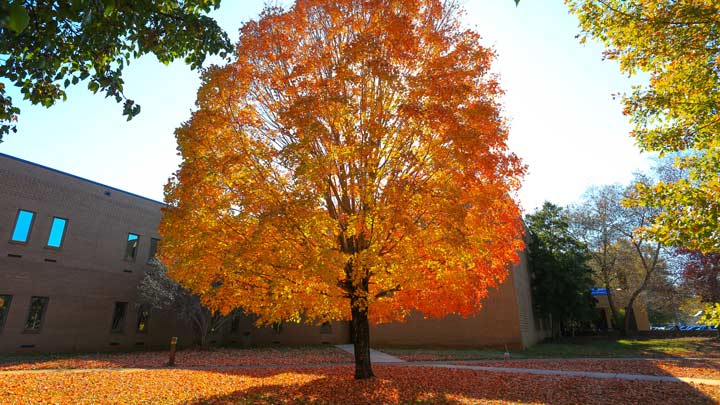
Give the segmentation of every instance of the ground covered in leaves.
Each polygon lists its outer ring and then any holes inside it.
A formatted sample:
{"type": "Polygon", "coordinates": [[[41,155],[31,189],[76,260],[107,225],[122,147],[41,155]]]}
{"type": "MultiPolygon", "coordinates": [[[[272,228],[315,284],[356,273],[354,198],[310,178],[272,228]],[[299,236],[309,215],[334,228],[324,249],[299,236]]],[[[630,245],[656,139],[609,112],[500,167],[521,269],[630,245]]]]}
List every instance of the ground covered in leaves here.
{"type": "Polygon", "coordinates": [[[656,404],[710,404],[720,402],[720,387],[680,383],[607,380],[580,377],[544,376],[410,366],[381,366],[375,365],[376,378],[364,381],[353,381],[351,366],[332,366],[313,368],[283,368],[216,370],[137,370],[131,371],[111,370],[51,372],[3,373],[0,385],[0,403],[17,404],[41,403],[114,404],[135,404],[142,403],[165,404],[292,403],[409,403],[471,403],[494,404],[504,403],[601,404],[613,403],[656,404]]]}
{"type": "Polygon", "coordinates": [[[608,359],[604,360],[520,360],[500,361],[456,362],[456,364],[492,367],[539,369],[552,370],[581,371],[627,374],[637,374],[659,376],[671,376],[720,380],[720,360],[670,360],[651,360],[647,359],[641,360],[631,359],[613,360],[608,359]]]}
{"type": "MultiPolygon", "coordinates": [[[[196,349],[181,350],[176,353],[176,365],[181,366],[211,366],[215,367],[238,366],[274,366],[305,364],[332,364],[353,362],[351,355],[333,346],[309,347],[254,348],[250,349],[221,348],[200,350],[196,349]]],[[[0,370],[62,369],[99,368],[153,368],[162,367],[168,362],[168,351],[157,352],[101,353],[74,355],[45,355],[29,357],[25,356],[6,356],[0,357],[0,370]]]]}

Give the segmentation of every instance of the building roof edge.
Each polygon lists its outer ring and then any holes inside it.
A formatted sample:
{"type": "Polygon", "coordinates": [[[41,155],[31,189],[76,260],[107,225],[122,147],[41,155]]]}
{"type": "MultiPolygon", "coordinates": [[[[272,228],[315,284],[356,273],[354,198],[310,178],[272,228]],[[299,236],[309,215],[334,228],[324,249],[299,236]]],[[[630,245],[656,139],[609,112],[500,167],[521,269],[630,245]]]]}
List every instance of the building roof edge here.
{"type": "Polygon", "coordinates": [[[46,170],[66,176],[108,189],[126,194],[127,195],[157,204],[164,206],[166,205],[164,202],[156,200],[133,193],[114,187],[79,176],[56,169],[7,154],[0,152],[0,157],[3,157],[46,170]]]}

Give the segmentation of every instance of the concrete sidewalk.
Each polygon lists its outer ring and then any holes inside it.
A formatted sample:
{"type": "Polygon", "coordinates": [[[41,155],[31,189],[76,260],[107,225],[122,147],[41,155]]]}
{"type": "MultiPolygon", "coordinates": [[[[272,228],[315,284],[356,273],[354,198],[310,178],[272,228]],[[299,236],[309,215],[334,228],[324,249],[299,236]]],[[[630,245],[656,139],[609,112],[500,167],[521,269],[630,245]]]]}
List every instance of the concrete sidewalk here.
{"type": "MultiPolygon", "coordinates": [[[[407,363],[404,360],[376,350],[370,349],[370,355],[372,363],[407,363]]],[[[342,345],[336,345],[336,347],[342,350],[354,355],[354,344],[344,344],[342,345]]]]}
{"type": "Polygon", "coordinates": [[[604,379],[634,380],[647,381],[672,382],[677,382],[691,383],[720,386],[720,380],[684,377],[666,376],[658,376],[634,374],[611,373],[576,371],[554,370],[542,369],[512,368],[481,366],[470,366],[447,364],[432,364],[427,366],[439,368],[462,369],[497,372],[555,376],[571,376],[604,379]]]}

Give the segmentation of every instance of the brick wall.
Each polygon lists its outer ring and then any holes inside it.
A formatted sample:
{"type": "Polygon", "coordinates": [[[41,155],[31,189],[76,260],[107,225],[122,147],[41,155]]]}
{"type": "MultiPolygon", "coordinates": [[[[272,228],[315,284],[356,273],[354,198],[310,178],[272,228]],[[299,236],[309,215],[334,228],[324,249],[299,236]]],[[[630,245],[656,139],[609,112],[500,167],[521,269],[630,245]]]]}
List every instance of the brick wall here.
{"type": "MultiPolygon", "coordinates": [[[[8,315],[0,334],[0,353],[35,351],[47,352],[123,350],[166,346],[171,336],[178,336],[182,346],[193,342],[192,328],[171,313],[152,310],[146,334],[137,332],[138,298],[137,287],[148,265],[151,238],[159,238],[157,230],[161,217],[161,203],[44,167],[0,154],[0,295],[12,295],[8,315]],[[19,209],[35,212],[35,216],[27,243],[17,243],[10,241],[19,209]],[[28,331],[25,327],[32,296],[50,297],[39,331],[28,331]],[[61,249],[47,248],[47,243],[53,217],[68,219],[61,249]],[[128,303],[121,334],[110,331],[116,301],[128,303]],[[125,260],[128,232],[140,236],[135,260],[125,260]]],[[[322,333],[319,326],[289,325],[277,334],[269,328],[253,328],[251,318],[243,318],[241,333],[231,334],[228,326],[209,339],[219,343],[286,344],[344,343],[349,339],[346,323],[335,324],[330,333],[322,333]]]]}

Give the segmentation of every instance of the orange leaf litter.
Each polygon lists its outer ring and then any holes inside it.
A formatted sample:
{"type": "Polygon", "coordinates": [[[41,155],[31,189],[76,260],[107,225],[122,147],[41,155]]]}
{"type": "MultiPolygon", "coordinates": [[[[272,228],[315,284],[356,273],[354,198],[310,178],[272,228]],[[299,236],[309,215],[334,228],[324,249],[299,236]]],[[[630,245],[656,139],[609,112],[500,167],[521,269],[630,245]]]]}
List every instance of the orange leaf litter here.
{"type": "MultiPolygon", "coordinates": [[[[235,349],[226,348],[205,350],[188,349],[177,352],[176,363],[182,366],[255,366],[313,364],[332,364],[353,362],[351,355],[334,347],[302,347],[277,349],[271,348],[235,349]]],[[[96,368],[153,368],[162,367],[168,360],[168,351],[159,351],[157,352],[111,353],[103,353],[80,355],[71,355],[46,360],[7,362],[3,364],[0,358],[0,370],[61,369],[96,368]]]]}
{"type": "Polygon", "coordinates": [[[171,370],[56,372],[5,374],[0,377],[0,404],[137,404],[141,403],[162,404],[295,403],[340,403],[344,404],[425,402],[429,403],[530,404],[550,403],[557,404],[645,403],[650,404],[710,404],[720,402],[720,387],[677,383],[591,379],[583,377],[543,376],[432,368],[428,367],[376,366],[377,378],[363,381],[352,380],[352,366],[332,366],[317,368],[277,368],[234,370],[171,370]]]}

